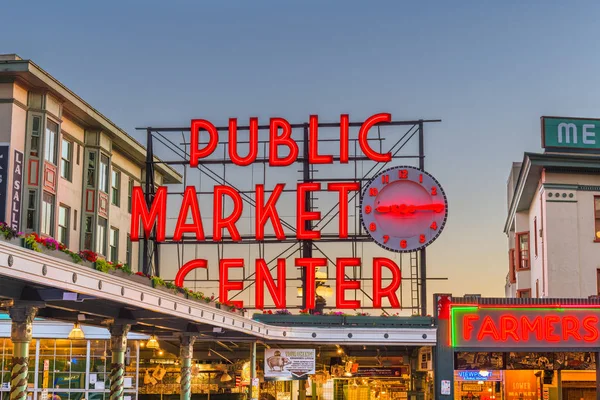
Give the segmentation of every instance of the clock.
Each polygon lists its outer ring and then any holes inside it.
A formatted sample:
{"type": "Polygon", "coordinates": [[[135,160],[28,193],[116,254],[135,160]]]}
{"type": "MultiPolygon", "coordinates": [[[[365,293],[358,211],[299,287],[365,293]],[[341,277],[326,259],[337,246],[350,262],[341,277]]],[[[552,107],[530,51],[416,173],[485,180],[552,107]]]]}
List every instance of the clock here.
{"type": "Polygon", "coordinates": [[[432,243],[441,233],[446,223],[448,212],[448,205],[445,193],[438,181],[432,176],[426,172],[410,166],[396,166],[383,171],[369,181],[361,196],[361,222],[368,233],[379,246],[394,252],[413,252],[424,248],[432,243]]]}

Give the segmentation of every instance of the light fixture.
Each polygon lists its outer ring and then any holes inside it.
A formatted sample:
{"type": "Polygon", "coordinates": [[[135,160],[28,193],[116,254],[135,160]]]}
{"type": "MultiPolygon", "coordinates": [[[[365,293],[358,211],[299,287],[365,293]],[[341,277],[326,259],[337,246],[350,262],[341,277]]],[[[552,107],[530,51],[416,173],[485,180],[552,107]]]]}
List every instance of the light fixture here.
{"type": "Polygon", "coordinates": [[[316,294],[319,296],[325,297],[326,295],[327,290],[325,286],[318,286],[316,289],[316,294]]]}
{"type": "Polygon", "coordinates": [[[480,370],[479,373],[480,376],[484,377],[488,377],[490,374],[490,372],[486,370],[480,370]]]}
{"type": "Polygon", "coordinates": [[[162,356],[164,354],[163,350],[159,350],[158,353],[158,355],[162,356]]]}
{"type": "Polygon", "coordinates": [[[145,345],[146,344],[142,341],[140,341],[139,345],[142,349],[145,345]]]}
{"type": "Polygon", "coordinates": [[[233,378],[229,375],[227,371],[225,371],[223,375],[221,377],[220,381],[223,382],[227,382],[232,380],[233,378]]]}
{"type": "Polygon", "coordinates": [[[342,354],[343,353],[343,349],[342,348],[338,348],[337,350],[337,354],[342,354]]]}
{"type": "Polygon", "coordinates": [[[159,343],[156,336],[152,334],[146,344],[146,347],[149,349],[159,349],[160,347],[159,343]]]}
{"type": "Polygon", "coordinates": [[[302,287],[298,287],[297,290],[297,297],[300,298],[303,296],[303,289],[302,287]]]}
{"type": "Polygon", "coordinates": [[[73,327],[68,336],[68,338],[72,340],[79,339],[84,339],[85,337],[84,333],[80,327],[79,323],[75,322],[73,327]]]}
{"type": "Polygon", "coordinates": [[[317,271],[315,274],[315,279],[318,280],[323,281],[327,279],[327,273],[322,271],[317,271]]]}

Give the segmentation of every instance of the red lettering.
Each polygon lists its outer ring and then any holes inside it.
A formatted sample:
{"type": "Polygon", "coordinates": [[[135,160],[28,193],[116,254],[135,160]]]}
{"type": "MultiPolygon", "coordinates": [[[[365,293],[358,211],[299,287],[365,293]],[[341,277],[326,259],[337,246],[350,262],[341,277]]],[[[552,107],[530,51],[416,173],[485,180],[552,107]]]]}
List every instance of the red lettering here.
{"type": "Polygon", "coordinates": [[[276,286],[272,276],[264,259],[256,259],[256,294],[255,298],[256,308],[260,309],[264,309],[264,284],[266,284],[268,290],[273,300],[275,307],[286,309],[286,259],[277,259],[277,277],[278,283],[276,286]]]}
{"type": "Polygon", "coordinates": [[[193,270],[198,268],[202,268],[206,269],[208,264],[206,259],[196,259],[188,262],[183,265],[178,271],[174,280],[174,284],[179,287],[184,287],[184,281],[186,276],[193,270]]]}
{"type": "Polygon", "coordinates": [[[318,240],[321,236],[320,231],[309,230],[306,223],[313,220],[319,220],[321,216],[321,213],[317,211],[306,211],[306,192],[321,190],[321,183],[299,183],[297,186],[297,211],[296,216],[297,228],[297,232],[296,236],[298,240],[318,240]]]}
{"type": "Polygon", "coordinates": [[[191,126],[190,130],[191,134],[190,141],[190,167],[197,167],[199,163],[199,159],[207,157],[212,154],[217,147],[219,138],[217,129],[211,122],[201,119],[193,119],[191,122],[191,126]],[[200,141],[199,134],[200,129],[206,130],[209,134],[209,142],[203,149],[199,149],[198,146],[200,141]]]}
{"type": "Polygon", "coordinates": [[[197,194],[194,186],[187,186],[185,189],[181,208],[179,214],[174,233],[173,240],[178,242],[182,238],[184,233],[191,232],[195,233],[196,237],[196,240],[205,240],[205,238],[200,211],[197,198],[197,194]],[[188,224],[186,222],[188,214],[188,210],[191,211],[192,219],[192,223],[188,224]]]}
{"type": "Polygon", "coordinates": [[[304,288],[306,301],[305,307],[308,309],[315,309],[315,302],[316,298],[315,293],[315,282],[316,268],[321,267],[327,266],[327,259],[323,258],[296,258],[295,263],[296,267],[303,268],[305,269],[305,280],[306,284],[304,288]]]}
{"type": "Polygon", "coordinates": [[[318,116],[312,114],[309,118],[309,146],[308,150],[309,162],[312,164],[329,164],[333,163],[333,155],[318,155],[318,116]]]}
{"type": "Polygon", "coordinates": [[[398,308],[400,307],[400,303],[396,293],[401,283],[401,270],[394,261],[387,258],[377,258],[379,257],[373,259],[373,307],[378,308],[382,307],[382,297],[387,297],[390,303],[391,307],[398,308]],[[391,283],[386,287],[382,289],[382,268],[385,267],[391,272],[392,276],[391,283]]]}
{"type": "Polygon", "coordinates": [[[165,241],[166,223],[167,187],[159,187],[151,204],[150,210],[148,210],[144,197],[144,194],[140,186],[134,186],[132,190],[132,203],[130,237],[132,241],[139,241],[139,235],[140,219],[144,231],[145,237],[149,237],[156,221],[156,240],[160,242],[165,241]]]}
{"type": "Polygon", "coordinates": [[[356,280],[345,280],[345,268],[351,266],[360,267],[362,261],[358,258],[336,258],[336,307],[339,309],[355,309],[361,307],[359,300],[345,300],[345,290],[356,290],[360,289],[360,282],[356,280]]]}
{"type": "Polygon", "coordinates": [[[340,163],[348,163],[349,159],[349,115],[343,113],[340,118],[340,163]]]}
{"type": "Polygon", "coordinates": [[[328,191],[339,191],[339,238],[348,238],[348,191],[358,191],[360,187],[358,182],[340,182],[338,183],[328,183],[328,191]]]}
{"type": "Polygon", "coordinates": [[[391,153],[382,154],[377,152],[371,148],[369,144],[367,139],[370,128],[375,125],[384,122],[391,122],[391,114],[387,113],[380,113],[372,116],[367,119],[362,125],[359,131],[359,144],[364,154],[370,159],[376,162],[387,162],[391,161],[391,153]]]}
{"type": "Polygon", "coordinates": [[[228,297],[228,292],[231,290],[243,290],[243,281],[229,281],[229,268],[244,268],[244,259],[221,259],[219,265],[219,276],[220,280],[219,289],[219,301],[226,304],[230,303],[239,308],[243,308],[243,301],[233,301],[229,302],[228,297]]]}
{"type": "Polygon", "coordinates": [[[508,337],[511,336],[515,342],[519,342],[519,338],[517,332],[518,324],[518,320],[513,316],[508,315],[500,316],[501,338],[503,341],[507,341],[508,337]]]}
{"type": "Polygon", "coordinates": [[[238,144],[237,135],[237,119],[233,118],[229,119],[229,138],[228,149],[230,158],[236,165],[245,166],[249,165],[255,161],[258,153],[258,118],[250,118],[249,127],[249,151],[246,157],[239,156],[237,149],[238,144]]]}
{"type": "Polygon", "coordinates": [[[463,339],[467,341],[471,340],[472,335],[471,334],[474,329],[473,322],[474,322],[479,320],[479,316],[475,315],[465,315],[463,318],[463,339]]]}
{"type": "Polygon", "coordinates": [[[287,166],[292,164],[297,158],[299,150],[295,141],[291,138],[292,128],[288,121],[282,118],[271,118],[270,123],[269,159],[269,165],[274,166],[287,166]],[[282,158],[279,157],[278,152],[278,148],[280,145],[287,146],[290,151],[288,155],[282,158]],[[282,129],[282,133],[280,137],[278,133],[280,128],[282,129]]]}
{"type": "Polygon", "coordinates": [[[481,327],[478,334],[477,340],[482,341],[487,336],[491,336],[494,341],[500,341],[500,336],[495,325],[493,319],[489,316],[487,316],[483,319],[481,327]]]}
{"type": "Polygon", "coordinates": [[[228,186],[219,185],[214,187],[214,199],[213,222],[213,241],[217,242],[222,240],[222,231],[224,228],[228,230],[233,241],[241,241],[241,237],[235,224],[242,214],[243,208],[242,200],[239,192],[228,186]],[[233,210],[228,217],[223,217],[223,196],[225,195],[229,196],[233,201],[233,210]]]}
{"type": "Polygon", "coordinates": [[[588,342],[596,342],[599,337],[599,333],[598,326],[599,318],[595,316],[588,316],[583,319],[583,323],[582,323],[584,330],[588,333],[582,338],[588,342]]]}
{"type": "Polygon", "coordinates": [[[564,341],[568,341],[570,335],[576,340],[582,340],[581,336],[579,332],[579,322],[577,318],[573,316],[565,316],[562,320],[562,336],[564,341]]]}
{"type": "Polygon", "coordinates": [[[535,332],[536,340],[541,341],[543,340],[544,333],[543,332],[543,326],[542,317],[535,317],[532,323],[526,316],[521,316],[522,333],[522,337],[525,342],[529,341],[529,334],[535,332]]]}
{"type": "Polygon", "coordinates": [[[560,317],[556,316],[547,316],[544,318],[545,328],[546,341],[551,342],[558,342],[560,341],[560,337],[554,333],[555,328],[553,324],[560,322],[560,317]]]}
{"type": "Polygon", "coordinates": [[[256,187],[256,216],[255,220],[256,228],[256,240],[264,240],[264,227],[268,219],[270,219],[277,239],[282,240],[286,239],[284,231],[282,227],[281,220],[278,215],[275,205],[284,189],[285,184],[277,184],[266,203],[264,205],[264,197],[265,193],[263,184],[258,184],[256,187]]]}

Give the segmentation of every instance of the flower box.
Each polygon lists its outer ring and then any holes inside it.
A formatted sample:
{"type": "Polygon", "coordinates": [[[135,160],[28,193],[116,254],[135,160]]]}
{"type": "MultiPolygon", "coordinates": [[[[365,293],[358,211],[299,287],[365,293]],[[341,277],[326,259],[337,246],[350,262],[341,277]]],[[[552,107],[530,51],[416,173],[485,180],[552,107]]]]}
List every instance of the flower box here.
{"type": "Polygon", "coordinates": [[[155,284],[154,281],[150,281],[152,286],[156,289],[179,297],[186,298],[187,298],[187,295],[181,290],[177,289],[167,288],[166,286],[158,285],[155,284]]]}
{"type": "Polygon", "coordinates": [[[109,274],[119,277],[124,278],[137,283],[143,284],[143,285],[151,287],[152,285],[151,280],[146,277],[133,274],[129,274],[119,269],[116,269],[108,271],[109,274]]]}
{"type": "Polygon", "coordinates": [[[253,319],[257,321],[272,325],[285,326],[296,325],[300,324],[308,326],[339,326],[343,324],[344,318],[343,316],[331,315],[288,315],[266,314],[254,314],[253,319]]]}
{"type": "Polygon", "coordinates": [[[6,239],[4,236],[0,235],[0,240],[1,240],[7,243],[12,244],[16,246],[25,247],[23,246],[24,242],[22,238],[16,237],[10,239],[6,239]]]}
{"type": "Polygon", "coordinates": [[[430,317],[401,317],[393,316],[389,317],[377,316],[344,316],[344,324],[349,326],[362,327],[385,327],[408,328],[416,328],[431,327],[433,324],[433,319],[430,317]]]}

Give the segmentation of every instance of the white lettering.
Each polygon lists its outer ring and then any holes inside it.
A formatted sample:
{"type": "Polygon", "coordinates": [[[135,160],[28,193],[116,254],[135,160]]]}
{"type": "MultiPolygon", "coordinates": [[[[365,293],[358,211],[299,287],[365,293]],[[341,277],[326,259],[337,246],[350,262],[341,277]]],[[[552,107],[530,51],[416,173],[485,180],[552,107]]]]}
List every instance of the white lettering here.
{"type": "Polygon", "coordinates": [[[577,145],[577,126],[573,123],[560,123],[558,126],[558,143],[563,143],[563,130],[565,134],[565,143],[571,143],[570,136],[572,134],[573,143],[577,145]]]}
{"type": "Polygon", "coordinates": [[[19,164],[17,164],[15,168],[15,173],[19,175],[23,174],[22,173],[21,170],[21,165],[19,164]]]}
{"type": "Polygon", "coordinates": [[[596,144],[596,142],[595,135],[596,135],[595,131],[588,131],[588,129],[595,129],[595,125],[593,124],[584,124],[583,127],[583,143],[586,144],[596,144]]]}

